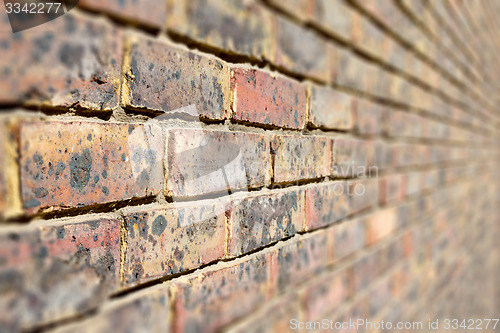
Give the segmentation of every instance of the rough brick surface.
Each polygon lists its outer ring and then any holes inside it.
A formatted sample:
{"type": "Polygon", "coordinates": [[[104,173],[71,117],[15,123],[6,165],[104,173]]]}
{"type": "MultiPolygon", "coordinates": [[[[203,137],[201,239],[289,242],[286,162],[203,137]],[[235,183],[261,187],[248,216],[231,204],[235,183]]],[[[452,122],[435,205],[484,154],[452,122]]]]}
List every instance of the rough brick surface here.
{"type": "Polygon", "coordinates": [[[48,224],[42,223],[26,228],[13,227],[5,229],[1,232],[0,248],[2,285],[0,306],[3,310],[0,319],[3,327],[13,331],[23,328],[27,328],[61,319],[67,316],[77,315],[82,311],[93,309],[106,297],[117,289],[119,280],[120,258],[120,232],[119,221],[113,218],[93,217],[83,222],[79,220],[66,220],[48,224]]]}
{"type": "Polygon", "coordinates": [[[306,189],[306,194],[305,198],[306,202],[306,229],[310,230],[326,226],[334,223],[346,217],[349,211],[349,188],[347,182],[341,181],[336,181],[316,186],[311,186],[306,189]]]}
{"type": "Polygon", "coordinates": [[[85,16],[69,14],[43,25],[43,29],[30,30],[13,34],[9,33],[0,35],[0,44],[10,52],[2,52],[3,56],[0,59],[0,102],[12,104],[20,102],[51,107],[70,107],[88,109],[96,111],[110,111],[118,106],[120,82],[121,46],[121,31],[100,20],[92,20],[85,16]]]}
{"type": "Polygon", "coordinates": [[[240,121],[268,125],[295,129],[299,129],[304,126],[306,114],[306,90],[304,86],[297,82],[259,70],[239,67],[232,67],[231,82],[233,98],[233,119],[240,121]]]}
{"type": "Polygon", "coordinates": [[[166,276],[175,274],[201,266],[223,257],[225,252],[226,226],[226,213],[229,209],[229,201],[224,199],[212,200],[194,205],[187,203],[173,205],[165,208],[156,206],[145,209],[126,211],[124,215],[125,225],[127,231],[125,259],[124,264],[124,287],[129,287],[166,276]]]}
{"type": "Polygon", "coordinates": [[[122,103],[124,107],[148,111],[157,111],[164,112],[176,110],[186,113],[192,116],[216,119],[223,119],[228,115],[230,98],[229,85],[229,68],[224,61],[170,44],[164,41],[151,39],[133,34],[127,34],[127,52],[124,65],[125,77],[122,88],[122,103]],[[197,113],[191,108],[187,106],[195,106],[197,113]]]}
{"type": "Polygon", "coordinates": [[[177,197],[194,196],[217,192],[224,192],[258,187],[270,184],[271,170],[270,144],[268,135],[253,133],[202,130],[200,129],[167,129],[166,168],[167,195],[177,197]]]}
{"type": "Polygon", "coordinates": [[[281,135],[273,135],[271,142],[271,146],[274,157],[274,181],[278,183],[295,181],[303,179],[309,179],[323,177],[330,174],[331,165],[332,139],[327,137],[315,136],[305,137],[307,136],[281,135]]]}
{"type": "Polygon", "coordinates": [[[340,130],[348,130],[352,129],[353,123],[353,115],[355,100],[352,96],[326,87],[313,85],[309,86],[310,98],[310,104],[308,119],[311,124],[315,127],[340,130]]]}
{"type": "Polygon", "coordinates": [[[226,52],[248,56],[254,58],[269,57],[271,42],[271,18],[268,12],[262,7],[252,1],[236,0],[207,0],[183,0],[179,1],[169,1],[167,25],[172,31],[195,41],[226,52]]]}
{"type": "Polygon", "coordinates": [[[305,217],[305,206],[304,191],[293,189],[287,189],[276,192],[271,192],[258,195],[246,195],[241,198],[235,198],[233,204],[230,219],[228,254],[234,256],[240,255],[270,244],[291,236],[303,230],[305,217]]]}
{"type": "Polygon", "coordinates": [[[243,260],[221,267],[217,270],[211,270],[203,271],[191,277],[176,280],[172,285],[177,295],[174,307],[177,318],[175,324],[175,331],[213,331],[251,312],[268,299],[272,292],[271,264],[269,252],[255,255],[243,260]]]}
{"type": "Polygon", "coordinates": [[[23,208],[27,213],[34,213],[43,210],[51,210],[97,204],[158,194],[162,188],[163,170],[163,143],[161,129],[156,125],[136,125],[120,123],[68,122],[39,122],[23,122],[20,127],[19,140],[19,164],[21,168],[21,185],[23,208]]]}

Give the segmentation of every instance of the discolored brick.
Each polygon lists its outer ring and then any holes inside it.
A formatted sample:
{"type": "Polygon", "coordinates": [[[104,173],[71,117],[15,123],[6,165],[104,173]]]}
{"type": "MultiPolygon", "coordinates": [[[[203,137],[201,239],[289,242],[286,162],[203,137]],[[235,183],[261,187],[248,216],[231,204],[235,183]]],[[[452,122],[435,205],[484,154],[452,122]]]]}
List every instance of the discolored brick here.
{"type": "Polygon", "coordinates": [[[325,87],[314,85],[309,85],[310,98],[308,114],[308,121],[315,127],[340,130],[350,130],[353,126],[353,114],[355,102],[355,98],[351,95],[325,87]]]}
{"type": "Polygon", "coordinates": [[[270,13],[254,1],[234,0],[169,0],[167,26],[174,33],[188,38],[194,41],[227,53],[234,53],[258,59],[269,56],[271,44],[270,40],[271,32],[270,13]]]}
{"type": "Polygon", "coordinates": [[[19,159],[23,210],[32,213],[118,201],[158,194],[163,186],[163,143],[161,131],[158,125],[115,123],[44,121],[21,122],[19,133],[19,159]]]}
{"type": "Polygon", "coordinates": [[[339,137],[334,138],[333,151],[333,173],[336,177],[347,178],[364,178],[367,174],[367,164],[370,159],[369,157],[367,141],[357,139],[348,137],[339,137]]]}
{"type": "MultiPolygon", "coordinates": [[[[374,207],[378,204],[379,200],[379,181],[376,179],[363,179],[359,180],[350,180],[347,182],[349,187],[349,214],[356,214],[360,212],[374,207]]],[[[378,168],[373,171],[373,167],[369,167],[368,174],[369,178],[378,178],[378,168]]]]}
{"type": "Polygon", "coordinates": [[[233,98],[233,119],[240,121],[280,127],[296,129],[303,128],[305,122],[306,112],[306,90],[304,86],[297,82],[286,78],[259,70],[241,67],[232,67],[231,82],[233,98]]]}
{"type": "Polygon", "coordinates": [[[330,174],[332,160],[331,156],[332,150],[332,139],[324,136],[305,136],[283,135],[274,135],[271,140],[272,153],[274,157],[274,181],[277,183],[291,182],[303,179],[310,179],[323,177],[330,174]]]}
{"type": "Polygon", "coordinates": [[[305,198],[306,206],[306,230],[310,230],[320,228],[334,223],[346,217],[349,210],[349,190],[347,182],[341,181],[337,181],[327,183],[310,185],[306,190],[305,198]]]}
{"type": "Polygon", "coordinates": [[[225,213],[230,210],[229,199],[219,199],[189,203],[177,203],[164,207],[157,205],[146,208],[127,208],[124,212],[124,217],[127,234],[127,241],[123,266],[123,286],[127,288],[150,281],[189,270],[222,258],[225,252],[226,224],[225,213]]]}
{"type": "Polygon", "coordinates": [[[386,176],[380,179],[380,203],[385,204],[402,200],[406,196],[407,190],[407,186],[408,178],[407,174],[396,174],[392,175],[386,176]]]}
{"type": "Polygon", "coordinates": [[[95,308],[111,293],[117,290],[119,280],[120,260],[120,228],[118,219],[96,216],[33,224],[27,227],[6,227],[0,233],[0,277],[2,284],[0,291],[0,306],[3,310],[0,316],[0,322],[4,328],[14,331],[31,328],[35,326],[70,317],[95,308]]]}
{"type": "Polygon", "coordinates": [[[388,209],[381,210],[369,215],[366,219],[366,241],[368,245],[372,245],[378,242],[382,239],[388,236],[396,230],[397,226],[397,210],[394,208],[386,208],[388,209]]]}
{"type": "Polygon", "coordinates": [[[263,134],[195,129],[173,129],[167,129],[167,157],[165,163],[167,187],[167,195],[176,197],[194,196],[218,192],[226,192],[232,190],[245,189],[263,186],[270,183],[271,171],[270,143],[268,136],[263,134]]]}
{"type": "Polygon", "coordinates": [[[0,35],[0,44],[8,48],[9,52],[3,52],[0,61],[0,102],[9,104],[22,103],[53,108],[72,108],[96,111],[111,111],[117,107],[120,87],[121,41],[121,32],[104,21],[75,14],[73,11],[45,24],[39,28],[31,29],[13,34],[9,33],[0,35]]]}
{"type": "Polygon", "coordinates": [[[353,115],[354,130],[358,133],[364,135],[377,135],[382,133],[383,122],[385,118],[386,111],[385,108],[380,105],[370,101],[364,100],[359,99],[356,104],[353,115]]]}
{"type": "Polygon", "coordinates": [[[212,56],[203,54],[174,45],[162,40],[145,37],[130,33],[126,40],[126,53],[124,63],[122,105],[127,108],[146,111],[166,112],[175,110],[192,116],[213,119],[223,119],[227,117],[229,111],[230,93],[230,80],[229,68],[226,63],[212,56]]]}
{"type": "Polygon", "coordinates": [[[354,14],[355,14],[352,8],[351,8],[341,0],[313,0],[314,14],[313,24],[329,34],[347,41],[351,40],[352,23],[354,14]]]}
{"type": "Polygon", "coordinates": [[[269,252],[261,252],[237,261],[223,264],[199,272],[191,276],[184,277],[174,280],[172,288],[176,294],[174,309],[176,316],[174,331],[183,332],[215,331],[253,311],[269,299],[272,290],[271,279],[271,261],[269,252]]]}
{"type": "Polygon", "coordinates": [[[240,197],[233,198],[233,206],[230,217],[228,252],[228,256],[237,256],[270,244],[278,241],[284,238],[292,236],[298,232],[302,231],[305,217],[304,191],[293,189],[287,189],[279,191],[253,195],[245,194],[240,197]]]}
{"type": "Polygon", "coordinates": [[[327,45],[321,37],[313,32],[286,19],[279,16],[273,17],[274,34],[272,62],[277,66],[300,75],[312,77],[322,81],[329,81],[329,76],[331,63],[329,57],[327,45]]]}
{"type": "Polygon", "coordinates": [[[327,230],[331,251],[331,261],[336,262],[352,255],[363,248],[365,244],[365,223],[364,218],[357,218],[355,219],[349,220],[333,226],[332,228],[327,230]]]}
{"type": "Polygon", "coordinates": [[[149,0],[138,2],[134,0],[80,0],[79,5],[85,8],[88,8],[95,11],[106,12],[113,16],[123,20],[129,21],[150,27],[157,28],[161,28],[164,26],[166,18],[166,1],[161,1],[149,0]]]}

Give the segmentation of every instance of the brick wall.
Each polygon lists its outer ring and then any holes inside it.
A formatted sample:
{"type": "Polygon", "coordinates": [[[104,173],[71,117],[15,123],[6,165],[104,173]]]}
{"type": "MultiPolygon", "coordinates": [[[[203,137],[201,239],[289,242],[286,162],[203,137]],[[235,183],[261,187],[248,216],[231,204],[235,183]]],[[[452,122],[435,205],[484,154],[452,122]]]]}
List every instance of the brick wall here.
{"type": "Polygon", "coordinates": [[[285,0],[179,0],[157,1],[80,0],[77,8],[52,22],[12,35],[3,7],[0,25],[0,193],[0,232],[0,326],[7,331],[27,330],[108,332],[169,331],[281,332],[290,330],[290,320],[305,323],[327,319],[341,322],[360,318],[388,322],[499,317],[499,182],[496,168],[500,160],[499,66],[496,57],[500,48],[500,24],[494,15],[500,8],[498,1],[432,0],[285,0]],[[238,164],[211,178],[202,173],[228,154],[227,147],[237,147],[238,164]],[[181,154],[207,143],[211,148],[203,153],[181,154]]]}

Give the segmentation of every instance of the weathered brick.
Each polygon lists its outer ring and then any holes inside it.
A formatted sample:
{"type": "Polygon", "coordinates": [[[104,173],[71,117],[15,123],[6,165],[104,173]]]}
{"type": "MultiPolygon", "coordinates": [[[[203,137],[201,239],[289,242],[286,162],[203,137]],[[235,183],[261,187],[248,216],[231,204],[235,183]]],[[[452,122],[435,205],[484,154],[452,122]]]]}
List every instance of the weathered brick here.
{"type": "MultiPolygon", "coordinates": [[[[349,214],[355,214],[368,209],[374,207],[378,204],[379,200],[379,185],[378,180],[374,179],[364,179],[360,180],[352,181],[351,180],[347,182],[349,187],[349,214]]],[[[373,174],[370,167],[369,172],[369,177],[375,178],[379,175],[373,174]]]]}
{"type": "Polygon", "coordinates": [[[303,301],[306,313],[305,316],[306,320],[310,321],[319,320],[323,318],[332,311],[342,306],[346,300],[350,297],[352,290],[352,286],[350,274],[350,270],[345,269],[329,272],[317,279],[311,280],[310,285],[312,285],[305,290],[303,301]]]}
{"type": "Polygon", "coordinates": [[[170,30],[176,34],[186,37],[198,43],[206,44],[210,47],[228,53],[234,53],[259,59],[263,57],[269,58],[271,43],[271,18],[269,13],[255,1],[233,0],[181,0],[179,1],[169,1],[167,25],[170,30]]]}
{"type": "Polygon", "coordinates": [[[108,303],[104,303],[101,309],[94,315],[82,321],[58,327],[54,332],[60,333],[83,332],[89,332],[104,333],[112,331],[127,332],[162,332],[169,333],[171,330],[171,322],[172,318],[169,293],[166,285],[152,286],[143,291],[138,292],[119,300],[114,300],[108,303]]]}
{"type": "Polygon", "coordinates": [[[398,174],[396,175],[392,175],[386,176],[380,179],[380,203],[385,204],[402,200],[406,196],[407,190],[407,174],[398,174]]]}
{"type": "Polygon", "coordinates": [[[322,81],[329,81],[329,76],[331,64],[326,42],[318,35],[307,29],[279,16],[275,16],[273,19],[274,42],[273,46],[274,52],[271,59],[274,64],[287,70],[305,76],[310,76],[322,81]]]}
{"type": "Polygon", "coordinates": [[[329,129],[346,130],[352,129],[353,125],[353,113],[355,102],[355,98],[351,95],[325,87],[314,85],[309,85],[309,90],[310,96],[308,120],[314,127],[329,129]]]}
{"type": "Polygon", "coordinates": [[[23,208],[28,213],[97,204],[148,196],[158,194],[163,186],[163,142],[160,128],[156,125],[115,123],[44,121],[29,121],[21,123],[19,131],[19,159],[23,208]]]}
{"type": "Polygon", "coordinates": [[[329,241],[330,261],[336,262],[345,258],[355,253],[363,248],[365,244],[365,222],[364,218],[358,218],[353,220],[349,220],[335,225],[331,228],[327,230],[329,241]]]}
{"type": "Polygon", "coordinates": [[[306,188],[305,200],[306,208],[306,230],[311,230],[326,226],[336,222],[346,217],[349,210],[349,195],[348,190],[349,190],[347,182],[341,181],[335,181],[333,182],[318,184],[314,184],[306,188]]]}
{"type": "Polygon", "coordinates": [[[173,289],[176,295],[174,309],[176,316],[174,326],[174,332],[212,332],[250,313],[269,299],[272,291],[271,266],[270,252],[261,252],[234,262],[221,264],[193,275],[180,278],[173,281],[173,289]]]}
{"type": "Polygon", "coordinates": [[[192,269],[222,258],[225,253],[226,227],[226,213],[230,208],[229,198],[191,203],[176,203],[166,207],[156,205],[146,208],[130,208],[123,211],[127,234],[125,254],[123,265],[123,287],[128,288],[146,282],[192,269]]]}
{"type": "Polygon", "coordinates": [[[348,137],[337,137],[334,139],[333,150],[333,173],[336,177],[349,178],[361,178],[367,175],[367,168],[366,168],[369,158],[368,146],[366,141],[348,137]]]}
{"type": "Polygon", "coordinates": [[[124,78],[122,88],[122,105],[127,108],[164,112],[176,110],[193,116],[214,119],[223,119],[228,116],[230,105],[230,74],[228,65],[215,57],[188,50],[161,40],[157,40],[131,33],[127,35],[126,44],[126,53],[124,63],[124,78]],[[194,106],[196,110],[185,107],[194,106]]]}
{"type": "Polygon", "coordinates": [[[96,111],[110,111],[118,106],[121,54],[121,32],[104,21],[75,14],[74,10],[62,17],[44,24],[42,29],[26,30],[15,34],[9,33],[0,35],[0,42],[9,52],[3,52],[0,61],[0,102],[9,104],[22,103],[57,108],[65,108],[90,109],[96,111]]]}
{"type": "Polygon", "coordinates": [[[290,320],[293,318],[297,319],[301,317],[301,305],[297,296],[295,295],[285,295],[282,297],[274,298],[262,306],[256,313],[252,314],[239,323],[224,330],[224,332],[231,333],[242,333],[285,332],[290,330],[290,320]]]}
{"type": "Polygon", "coordinates": [[[378,257],[378,252],[372,252],[365,256],[364,256],[358,260],[352,265],[353,279],[353,289],[355,293],[358,293],[367,287],[371,282],[375,280],[381,270],[379,269],[377,261],[378,257]]]}
{"type": "Polygon", "coordinates": [[[274,74],[251,68],[233,67],[231,75],[231,83],[233,98],[233,119],[240,121],[282,127],[296,129],[300,129],[304,126],[306,114],[306,90],[304,86],[297,82],[274,74]]]}
{"type": "Polygon", "coordinates": [[[167,194],[176,197],[193,196],[232,190],[253,188],[268,185],[271,177],[271,162],[269,137],[265,134],[222,131],[213,131],[198,129],[173,129],[167,129],[167,157],[165,163],[167,186],[167,194]]]}
{"type": "Polygon", "coordinates": [[[386,208],[388,209],[381,210],[369,215],[366,219],[366,241],[368,245],[372,245],[376,243],[382,239],[388,236],[396,230],[397,226],[397,210],[394,208],[386,208]]]}
{"type": "Polygon", "coordinates": [[[331,165],[332,139],[327,137],[316,136],[274,135],[271,140],[271,147],[274,158],[274,181],[277,183],[291,182],[295,180],[318,178],[326,176],[330,174],[331,165]]]}
{"type": "Polygon", "coordinates": [[[337,63],[335,66],[338,70],[330,73],[334,73],[334,77],[331,78],[331,81],[343,87],[352,89],[361,92],[365,92],[367,89],[367,80],[369,79],[366,75],[365,71],[366,67],[365,61],[363,60],[357,55],[348,49],[341,47],[337,47],[337,63]]]}
{"type": "Polygon", "coordinates": [[[245,194],[241,197],[237,197],[233,199],[233,206],[230,217],[228,253],[231,256],[237,256],[251,251],[288,237],[292,236],[298,232],[303,231],[305,218],[305,202],[303,190],[289,189],[286,189],[275,192],[268,192],[264,194],[251,195],[245,194]]]}
{"type": "Polygon", "coordinates": [[[295,237],[280,245],[275,251],[273,271],[276,282],[276,290],[279,292],[292,288],[319,273],[326,266],[328,253],[327,250],[327,233],[323,230],[295,237]]]}
{"type": "Polygon", "coordinates": [[[382,125],[384,118],[385,114],[385,110],[382,106],[372,102],[365,100],[358,99],[354,109],[353,117],[354,129],[357,133],[365,135],[376,135],[382,133],[382,125]]]}
{"type": "Polygon", "coordinates": [[[119,278],[120,262],[120,227],[118,219],[96,216],[32,224],[26,227],[5,227],[0,234],[0,276],[2,283],[0,302],[1,313],[0,318],[3,327],[13,331],[29,328],[73,316],[96,307],[111,293],[117,290],[119,278]]]}
{"type": "Polygon", "coordinates": [[[314,4],[314,18],[312,22],[315,26],[317,26],[322,30],[338,38],[348,41],[351,39],[352,23],[354,14],[352,9],[341,0],[313,0],[314,4]]]}

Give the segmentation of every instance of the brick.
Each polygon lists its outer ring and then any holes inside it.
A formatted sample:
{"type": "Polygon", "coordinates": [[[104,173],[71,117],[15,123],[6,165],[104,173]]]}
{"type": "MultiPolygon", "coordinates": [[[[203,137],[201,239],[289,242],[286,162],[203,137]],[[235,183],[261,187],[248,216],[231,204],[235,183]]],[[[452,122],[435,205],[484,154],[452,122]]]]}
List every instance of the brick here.
{"type": "Polygon", "coordinates": [[[313,10],[314,5],[312,1],[308,0],[292,0],[283,2],[278,0],[269,0],[268,2],[273,6],[278,8],[281,10],[286,12],[302,21],[309,21],[313,16],[313,10]]]}
{"type": "Polygon", "coordinates": [[[387,305],[391,298],[391,294],[390,285],[391,281],[387,276],[377,283],[377,285],[371,291],[368,296],[369,300],[369,304],[370,316],[375,316],[387,305]]]}
{"type": "Polygon", "coordinates": [[[109,332],[114,330],[124,332],[137,332],[144,331],[169,333],[171,330],[171,325],[172,315],[170,309],[170,301],[168,291],[165,285],[151,287],[122,299],[114,300],[108,303],[104,303],[101,309],[93,316],[78,322],[58,327],[54,332],[60,333],[81,332],[92,332],[101,333],[109,332]]]}
{"type": "Polygon", "coordinates": [[[333,152],[333,173],[336,177],[349,178],[360,178],[366,176],[367,172],[367,168],[366,167],[369,160],[369,156],[366,141],[356,139],[348,137],[334,137],[333,152]]]}
{"type": "Polygon", "coordinates": [[[331,164],[332,138],[316,136],[274,135],[271,140],[271,147],[274,158],[274,181],[277,183],[291,182],[295,180],[319,178],[330,174],[331,164]]]}
{"type": "Polygon", "coordinates": [[[71,108],[98,111],[111,111],[118,106],[121,54],[121,32],[104,21],[75,14],[71,12],[58,19],[44,24],[42,29],[28,30],[14,34],[10,33],[0,35],[0,43],[7,48],[9,52],[3,52],[0,61],[0,102],[10,104],[23,103],[51,108],[71,108]]]}
{"type": "Polygon", "coordinates": [[[120,266],[120,227],[118,219],[96,216],[32,224],[25,227],[7,227],[0,232],[0,278],[2,282],[0,306],[3,310],[0,319],[3,327],[13,331],[30,328],[57,320],[61,320],[95,308],[111,293],[117,290],[120,266]]]}
{"type": "Polygon", "coordinates": [[[386,208],[388,209],[381,210],[369,215],[366,219],[366,241],[368,245],[372,245],[376,243],[385,238],[395,231],[397,227],[397,210],[394,208],[386,208]]]}
{"type": "Polygon", "coordinates": [[[331,254],[330,257],[333,262],[337,262],[354,254],[365,246],[365,222],[364,218],[357,218],[355,219],[346,221],[335,225],[327,231],[329,240],[331,254]]]}
{"type": "Polygon", "coordinates": [[[332,311],[342,306],[346,300],[350,297],[352,289],[351,284],[350,270],[343,269],[328,273],[316,279],[310,281],[309,286],[305,291],[303,301],[306,313],[305,316],[306,320],[313,321],[322,319],[332,311]]]}
{"type": "Polygon", "coordinates": [[[319,27],[322,30],[332,35],[345,41],[349,41],[351,39],[352,23],[354,14],[352,9],[340,0],[314,0],[314,17],[312,24],[319,27]]]}
{"type": "Polygon", "coordinates": [[[391,202],[395,202],[400,201],[406,196],[407,190],[407,174],[400,174],[394,175],[386,176],[380,179],[380,204],[387,204],[391,202]]]}
{"type": "Polygon", "coordinates": [[[306,230],[311,230],[323,227],[334,223],[346,217],[349,210],[348,187],[346,182],[341,181],[332,182],[312,185],[307,188],[305,193],[306,215],[306,230]]]}
{"type": "Polygon", "coordinates": [[[233,67],[231,74],[231,83],[233,98],[233,114],[232,118],[239,121],[295,129],[300,129],[304,127],[306,115],[306,89],[302,84],[284,77],[251,68],[233,67]]]}
{"type": "Polygon", "coordinates": [[[121,200],[144,197],[158,194],[163,186],[163,142],[160,128],[156,125],[116,123],[44,121],[21,122],[19,133],[19,159],[23,208],[28,213],[35,213],[41,211],[59,210],[64,208],[98,204],[121,200]]]}
{"type": "Polygon", "coordinates": [[[198,43],[205,44],[210,47],[226,53],[235,53],[257,59],[269,57],[271,45],[271,18],[269,13],[262,7],[254,1],[235,0],[182,0],[180,1],[169,1],[167,25],[170,30],[176,34],[184,36],[198,43]]]}
{"type": "Polygon", "coordinates": [[[350,130],[353,126],[353,113],[355,102],[355,98],[351,95],[334,90],[330,88],[313,85],[309,85],[310,103],[308,118],[309,122],[315,127],[328,129],[345,130],[350,130]]]}
{"type": "Polygon", "coordinates": [[[150,281],[196,268],[222,258],[225,253],[226,229],[226,213],[230,208],[230,203],[228,199],[220,199],[189,203],[177,203],[164,207],[157,205],[151,207],[138,209],[128,208],[123,211],[126,229],[127,239],[123,267],[123,287],[128,288],[150,281]]]}
{"type": "MultiPolygon", "coordinates": [[[[349,214],[356,214],[360,212],[374,207],[378,204],[379,200],[379,185],[378,180],[374,179],[365,179],[357,181],[351,180],[347,182],[347,186],[349,186],[349,214]]],[[[372,174],[372,169],[369,169],[369,178],[377,178],[379,174],[372,174]]]]}
{"type": "Polygon", "coordinates": [[[274,332],[285,332],[290,330],[290,320],[293,318],[300,318],[301,314],[300,311],[301,305],[296,295],[285,295],[284,297],[274,298],[267,303],[263,304],[263,308],[259,309],[255,314],[252,314],[239,323],[224,330],[224,332],[231,333],[251,333],[274,332]]]}
{"type": "Polygon", "coordinates": [[[244,189],[259,187],[270,184],[271,176],[270,138],[264,134],[223,131],[213,131],[198,129],[181,129],[173,128],[167,130],[167,157],[165,167],[167,174],[167,195],[175,197],[183,197],[194,196],[231,190],[244,189]]]}
{"type": "Polygon", "coordinates": [[[343,87],[355,90],[359,92],[365,92],[367,89],[367,78],[365,71],[366,67],[365,61],[348,49],[341,47],[337,47],[337,64],[334,66],[338,69],[334,72],[334,75],[331,79],[331,81],[343,87]]]}
{"type": "Polygon", "coordinates": [[[269,252],[262,252],[237,261],[216,266],[213,268],[204,270],[191,276],[184,277],[174,280],[172,288],[176,295],[174,306],[176,317],[173,330],[177,332],[215,331],[253,311],[269,299],[272,291],[271,268],[271,260],[269,252]]]}
{"type": "Polygon", "coordinates": [[[328,50],[325,41],[315,33],[286,19],[276,15],[273,19],[274,32],[273,47],[274,51],[271,60],[276,66],[303,76],[309,76],[322,81],[329,81],[329,76],[331,63],[330,62],[328,50]]]}
{"type": "Polygon", "coordinates": [[[237,256],[292,236],[298,232],[303,231],[303,227],[305,219],[305,206],[304,191],[293,189],[285,189],[275,192],[270,192],[263,194],[251,195],[245,194],[241,197],[237,197],[233,199],[233,206],[230,217],[228,255],[233,256],[237,256]]]}
{"type": "Polygon", "coordinates": [[[319,273],[326,266],[328,253],[327,250],[327,234],[322,230],[292,238],[274,250],[275,252],[273,270],[276,282],[276,290],[279,292],[290,289],[305,281],[319,273]]]}
{"type": "Polygon", "coordinates": [[[358,133],[364,135],[374,135],[381,134],[383,121],[385,117],[385,109],[381,106],[375,103],[366,100],[362,100],[358,99],[356,104],[354,108],[353,116],[354,130],[358,133]]]}
{"type": "Polygon", "coordinates": [[[166,2],[159,2],[152,0],[143,1],[139,4],[132,0],[108,0],[104,1],[94,0],[82,0],[78,2],[80,6],[96,11],[105,12],[124,20],[137,22],[148,27],[158,28],[162,28],[165,22],[166,16],[166,2]]]}
{"type": "Polygon", "coordinates": [[[352,265],[353,283],[353,287],[354,293],[358,293],[367,287],[370,283],[376,279],[379,274],[380,270],[378,266],[377,259],[377,252],[373,252],[364,256],[358,260],[352,265]]]}
{"type": "Polygon", "coordinates": [[[176,110],[192,116],[213,119],[223,119],[228,116],[230,105],[230,74],[228,64],[214,57],[185,49],[160,40],[144,37],[134,34],[128,34],[126,41],[126,53],[124,63],[124,77],[122,89],[122,105],[127,108],[146,111],[164,112],[176,110]],[[196,112],[190,108],[186,106],[195,106],[196,112]]]}

